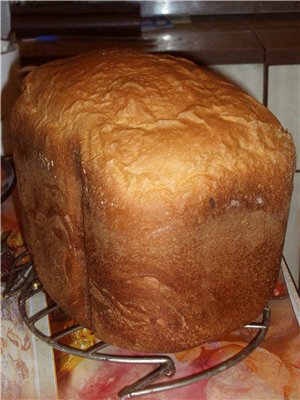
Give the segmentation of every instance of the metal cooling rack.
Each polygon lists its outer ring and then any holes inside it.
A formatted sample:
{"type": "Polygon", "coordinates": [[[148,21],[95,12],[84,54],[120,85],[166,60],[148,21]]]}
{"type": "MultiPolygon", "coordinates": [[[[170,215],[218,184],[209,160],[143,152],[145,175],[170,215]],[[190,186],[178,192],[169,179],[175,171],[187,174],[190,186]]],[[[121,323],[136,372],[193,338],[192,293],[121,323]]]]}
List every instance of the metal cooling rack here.
{"type": "Polygon", "coordinates": [[[255,337],[238,353],[217,365],[198,373],[181,378],[175,379],[176,368],[172,356],[166,355],[149,355],[145,356],[135,355],[126,356],[106,353],[106,349],[111,345],[100,341],[84,350],[67,345],[60,341],[66,338],[73,333],[81,330],[85,328],[77,323],[63,330],[52,335],[45,334],[37,326],[39,321],[60,309],[55,303],[29,316],[27,302],[39,293],[44,291],[44,290],[36,275],[34,268],[31,265],[27,267],[27,273],[22,275],[22,286],[19,281],[15,276],[16,286],[11,280],[10,289],[5,291],[5,298],[19,293],[19,307],[20,313],[25,323],[32,332],[41,340],[57,350],[77,356],[103,362],[130,364],[143,364],[156,366],[152,371],[118,393],[119,398],[123,400],[145,395],[158,393],[164,391],[176,389],[209,378],[234,366],[248,356],[251,352],[255,350],[264,339],[266,335],[270,319],[270,309],[265,307],[261,323],[249,323],[243,328],[257,330],[255,337]],[[162,382],[157,382],[161,379],[166,377],[171,378],[162,382]]]}

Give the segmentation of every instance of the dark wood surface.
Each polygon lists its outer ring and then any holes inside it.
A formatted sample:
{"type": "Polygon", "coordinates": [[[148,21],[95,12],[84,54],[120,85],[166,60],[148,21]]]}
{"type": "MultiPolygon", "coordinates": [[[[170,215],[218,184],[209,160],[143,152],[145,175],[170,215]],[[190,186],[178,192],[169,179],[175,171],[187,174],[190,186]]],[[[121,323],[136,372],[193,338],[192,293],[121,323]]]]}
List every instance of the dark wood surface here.
{"type": "Polygon", "coordinates": [[[265,49],[265,60],[266,64],[291,64],[300,63],[300,14],[296,12],[296,14],[272,15],[272,18],[262,15],[250,16],[247,18],[247,22],[265,49]]]}
{"type": "Polygon", "coordinates": [[[158,15],[166,11],[171,14],[181,14],[183,13],[193,15],[212,15],[245,14],[283,13],[300,11],[300,1],[220,1],[202,1],[172,0],[168,2],[164,2],[160,0],[154,1],[141,1],[141,9],[142,15],[158,15]]]}
{"type": "Polygon", "coordinates": [[[154,45],[154,51],[159,52],[163,52],[167,51],[186,55],[196,60],[205,64],[255,63],[261,63],[264,59],[264,52],[263,47],[252,30],[245,22],[243,18],[239,16],[231,16],[230,18],[222,16],[193,16],[191,24],[183,24],[167,30],[145,32],[144,37],[153,41],[154,45]]]}
{"type": "Polygon", "coordinates": [[[228,64],[251,63],[280,64],[291,64],[300,63],[300,13],[288,13],[286,14],[242,15],[220,16],[191,16],[191,23],[178,24],[171,28],[142,32],[141,37],[110,37],[106,36],[98,37],[65,37],[53,43],[40,42],[33,40],[24,40],[20,41],[22,65],[37,64],[53,59],[81,53],[87,51],[115,46],[136,48],[148,52],[164,52],[183,55],[203,64],[228,64]]]}

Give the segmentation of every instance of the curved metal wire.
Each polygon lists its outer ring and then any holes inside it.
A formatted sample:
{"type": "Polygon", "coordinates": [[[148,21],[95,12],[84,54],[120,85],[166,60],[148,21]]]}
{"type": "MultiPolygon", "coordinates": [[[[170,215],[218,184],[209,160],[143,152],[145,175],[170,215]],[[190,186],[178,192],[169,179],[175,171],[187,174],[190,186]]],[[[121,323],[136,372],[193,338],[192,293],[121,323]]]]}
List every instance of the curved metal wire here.
{"type": "Polygon", "coordinates": [[[165,355],[133,356],[122,356],[113,354],[99,353],[110,344],[100,341],[94,345],[84,350],[73,347],[60,343],[59,340],[83,328],[83,326],[77,324],[67,328],[60,332],[53,335],[47,335],[37,328],[37,322],[60,308],[55,304],[45,308],[33,315],[29,316],[26,309],[26,302],[32,297],[43,290],[42,286],[38,280],[33,268],[31,273],[27,278],[26,282],[22,289],[18,299],[19,303],[19,309],[21,316],[28,327],[37,337],[55,349],[61,351],[80,357],[91,359],[93,360],[127,364],[159,364],[159,367],[150,373],[147,379],[149,383],[163,376],[172,376],[175,372],[175,367],[174,362],[171,357],[165,355]]]}
{"type": "Polygon", "coordinates": [[[20,292],[27,277],[30,273],[32,266],[33,266],[32,261],[28,260],[28,252],[24,251],[16,257],[13,260],[10,266],[10,270],[8,275],[8,279],[5,285],[5,287],[2,295],[4,299],[5,298],[10,297],[20,292]]]}
{"type": "Polygon", "coordinates": [[[265,337],[270,321],[270,308],[265,308],[263,314],[263,320],[259,323],[252,323],[245,326],[246,329],[257,329],[258,333],[241,351],[224,361],[210,368],[195,374],[178,379],[173,379],[167,382],[155,383],[154,382],[164,377],[170,377],[175,374],[176,368],[173,359],[168,355],[127,356],[105,353],[101,352],[109,346],[109,345],[101,341],[84,350],[60,343],[61,339],[83,328],[83,326],[76,324],[52,335],[47,335],[37,328],[36,324],[43,318],[60,309],[56,304],[45,308],[33,315],[29,316],[26,309],[26,301],[43,290],[42,286],[38,280],[33,268],[28,276],[19,296],[19,307],[20,313],[25,323],[32,332],[40,339],[55,349],[61,351],[80,357],[106,362],[130,364],[139,364],[158,365],[158,367],[137,381],[121,390],[118,395],[122,400],[145,395],[153,394],[186,386],[208,378],[224,371],[234,366],[245,358],[258,347],[265,337]]]}
{"type": "MultiPolygon", "coordinates": [[[[266,335],[270,320],[270,309],[266,307],[263,313],[263,319],[261,324],[255,324],[254,329],[259,329],[259,331],[249,344],[233,356],[218,364],[201,372],[183,378],[171,380],[171,382],[161,383],[144,387],[138,388],[136,383],[123,389],[119,394],[119,397],[123,400],[144,395],[158,393],[164,391],[177,389],[211,377],[217,374],[225,371],[239,363],[255,350],[263,340],[266,335]]],[[[252,325],[250,324],[246,326],[253,329],[252,325]]]]}

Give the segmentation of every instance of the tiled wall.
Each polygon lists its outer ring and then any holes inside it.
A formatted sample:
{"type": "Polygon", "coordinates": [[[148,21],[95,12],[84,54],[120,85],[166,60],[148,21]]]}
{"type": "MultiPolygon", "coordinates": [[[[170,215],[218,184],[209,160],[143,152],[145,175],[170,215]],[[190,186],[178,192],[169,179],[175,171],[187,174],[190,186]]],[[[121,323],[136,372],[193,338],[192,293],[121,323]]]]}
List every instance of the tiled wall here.
{"type": "MultiPolygon", "coordinates": [[[[269,67],[269,78],[268,107],[276,116],[282,124],[293,136],[297,151],[297,169],[300,169],[300,65],[280,65],[269,67]]],[[[296,285],[299,287],[299,267],[300,231],[300,173],[296,173],[294,183],[294,190],[291,203],[291,207],[284,249],[284,254],[294,280],[296,285]]],[[[263,64],[243,64],[241,65],[220,65],[211,67],[233,81],[261,102],[263,97],[263,64]]]]}

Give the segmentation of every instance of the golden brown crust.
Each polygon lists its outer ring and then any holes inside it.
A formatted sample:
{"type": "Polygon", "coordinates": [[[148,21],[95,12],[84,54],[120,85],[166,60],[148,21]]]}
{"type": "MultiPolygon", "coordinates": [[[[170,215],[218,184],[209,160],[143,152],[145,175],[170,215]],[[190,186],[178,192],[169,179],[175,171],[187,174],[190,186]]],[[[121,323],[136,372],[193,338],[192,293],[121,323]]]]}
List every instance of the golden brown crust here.
{"type": "Polygon", "coordinates": [[[270,297],[278,273],[288,213],[295,159],[295,152],[291,137],[268,110],[242,91],[220,77],[185,60],[169,56],[144,54],[128,50],[113,49],[109,51],[91,53],[47,64],[30,74],[26,80],[24,92],[14,109],[13,126],[17,171],[25,219],[26,238],[33,254],[40,278],[55,301],[80,322],[93,328],[99,337],[107,342],[131,349],[162,352],[180,351],[243,325],[258,315],[270,297]],[[54,237],[53,251],[72,259],[70,271],[56,259],[54,268],[50,255],[46,258],[39,255],[50,245],[49,240],[39,240],[43,236],[54,237]],[[45,218],[54,209],[55,219],[42,227],[33,216],[36,211],[45,218]],[[66,214],[70,230],[68,239],[54,231],[65,226],[66,214]],[[34,187],[32,169],[35,182],[39,182],[42,202],[34,187]],[[35,192],[35,210],[29,205],[35,192]],[[50,275],[61,280],[60,285],[50,279],[50,275]],[[62,294],[65,283],[70,289],[62,294]],[[77,304],[83,300],[81,313],[77,304]]]}

